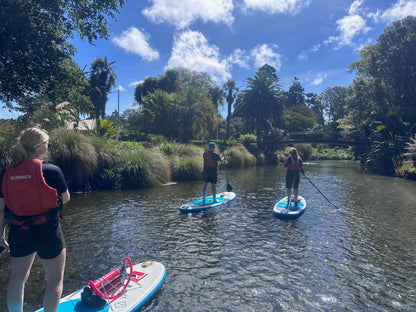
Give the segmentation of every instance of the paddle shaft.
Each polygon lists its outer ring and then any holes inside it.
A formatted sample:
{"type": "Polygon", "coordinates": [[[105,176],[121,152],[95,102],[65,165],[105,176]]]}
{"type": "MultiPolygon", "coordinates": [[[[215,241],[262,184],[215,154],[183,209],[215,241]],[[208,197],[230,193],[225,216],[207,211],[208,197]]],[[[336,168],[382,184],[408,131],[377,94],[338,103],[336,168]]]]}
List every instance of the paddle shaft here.
{"type": "Polygon", "coordinates": [[[228,192],[231,192],[232,191],[232,187],[229,182],[228,173],[228,165],[225,161],[225,156],[224,154],[224,159],[226,174],[227,185],[226,187],[228,192]]]}
{"type": "Polygon", "coordinates": [[[332,205],[337,209],[339,209],[339,207],[338,207],[329,200],[319,189],[306,175],[304,177],[312,184],[325,199],[332,205]]]}

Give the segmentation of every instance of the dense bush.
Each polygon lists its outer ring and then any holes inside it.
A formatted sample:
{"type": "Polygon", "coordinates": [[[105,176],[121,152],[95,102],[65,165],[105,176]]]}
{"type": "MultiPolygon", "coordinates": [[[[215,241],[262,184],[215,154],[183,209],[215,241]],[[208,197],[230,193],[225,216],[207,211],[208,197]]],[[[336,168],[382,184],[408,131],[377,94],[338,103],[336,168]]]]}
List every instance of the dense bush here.
{"type": "Polygon", "coordinates": [[[168,182],[170,180],[171,174],[169,165],[166,159],[159,153],[156,150],[142,149],[124,152],[121,153],[121,162],[118,166],[117,170],[119,170],[120,176],[120,187],[123,189],[128,189],[152,187],[168,182]]]}
{"type": "Polygon", "coordinates": [[[89,183],[92,179],[98,168],[98,157],[94,147],[90,143],[90,139],[76,130],[64,129],[53,131],[50,135],[50,140],[51,146],[49,150],[49,156],[52,162],[61,168],[66,178],[71,191],[77,191],[89,187],[89,183]]]}
{"type": "Polygon", "coordinates": [[[257,165],[256,164],[256,157],[248,151],[245,147],[240,145],[241,146],[234,146],[229,149],[226,151],[227,165],[231,168],[236,169],[240,169],[249,167],[257,165]]]}

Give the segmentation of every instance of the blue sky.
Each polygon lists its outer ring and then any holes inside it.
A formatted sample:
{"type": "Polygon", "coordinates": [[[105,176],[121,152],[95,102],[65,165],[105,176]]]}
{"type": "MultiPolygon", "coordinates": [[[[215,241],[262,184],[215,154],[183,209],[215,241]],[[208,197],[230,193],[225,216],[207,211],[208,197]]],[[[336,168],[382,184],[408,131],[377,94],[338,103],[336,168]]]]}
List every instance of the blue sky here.
{"type": "Polygon", "coordinates": [[[295,76],[299,78],[306,92],[321,93],[326,87],[348,86],[356,74],[348,73],[348,66],[354,61],[359,60],[359,51],[365,44],[375,44],[377,39],[392,22],[408,15],[416,15],[416,0],[230,0],[129,0],[121,10],[116,21],[110,19],[109,40],[97,40],[94,47],[76,38],[72,41],[78,51],[74,58],[82,68],[87,70],[95,57],[107,57],[108,61],[115,61],[116,85],[109,97],[106,113],[110,114],[120,106],[120,113],[134,105],[134,89],[136,84],[149,76],[156,77],[163,74],[167,68],[185,68],[207,72],[220,86],[228,79],[234,79],[240,89],[244,89],[244,79],[251,77],[265,63],[274,66],[284,90],[288,90],[295,76]],[[117,90],[121,97],[118,103],[117,90]]]}

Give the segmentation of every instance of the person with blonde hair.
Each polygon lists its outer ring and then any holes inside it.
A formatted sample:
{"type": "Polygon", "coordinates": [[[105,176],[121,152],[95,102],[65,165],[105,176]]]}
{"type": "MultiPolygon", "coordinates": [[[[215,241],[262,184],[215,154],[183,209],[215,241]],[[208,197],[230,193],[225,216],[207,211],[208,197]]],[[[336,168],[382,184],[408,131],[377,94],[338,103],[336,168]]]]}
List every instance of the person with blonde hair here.
{"type": "Polygon", "coordinates": [[[29,275],[36,253],[38,254],[45,271],[47,285],[43,302],[44,312],[57,311],[63,288],[63,280],[66,257],[66,246],[58,217],[63,205],[71,199],[64,176],[60,168],[54,165],[43,163],[42,157],[48,152],[49,137],[47,133],[37,128],[28,128],[21,133],[17,144],[13,147],[11,155],[11,162],[0,178],[0,245],[10,252],[11,259],[10,264],[11,268],[7,293],[7,304],[9,312],[23,312],[24,287],[29,275]],[[9,227],[8,240],[5,239],[6,229],[5,231],[6,222],[9,227]]]}
{"type": "Polygon", "coordinates": [[[289,156],[286,162],[285,167],[287,167],[286,178],[286,185],[288,200],[288,208],[290,204],[291,192],[293,188],[294,201],[296,207],[298,204],[297,197],[298,199],[298,190],[300,178],[300,171],[305,177],[305,173],[302,164],[302,160],[298,154],[296,148],[291,148],[289,151],[289,156]]]}

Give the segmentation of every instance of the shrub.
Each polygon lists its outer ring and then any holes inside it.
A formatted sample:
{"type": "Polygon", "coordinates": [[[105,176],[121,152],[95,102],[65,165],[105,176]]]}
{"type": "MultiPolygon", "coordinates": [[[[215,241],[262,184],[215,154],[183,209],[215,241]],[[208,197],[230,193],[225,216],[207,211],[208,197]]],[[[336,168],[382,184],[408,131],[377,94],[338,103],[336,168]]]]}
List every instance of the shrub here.
{"type": "Polygon", "coordinates": [[[240,143],[244,145],[246,147],[250,145],[252,143],[256,143],[257,141],[257,137],[256,135],[247,133],[248,134],[241,135],[239,139],[240,143]]]}
{"type": "Polygon", "coordinates": [[[234,146],[224,152],[226,153],[227,159],[227,165],[231,168],[236,169],[240,169],[253,166],[256,164],[256,157],[252,154],[243,146],[234,146]]]}
{"type": "Polygon", "coordinates": [[[158,148],[162,154],[166,156],[170,156],[176,154],[177,154],[178,148],[178,144],[171,142],[162,142],[158,147],[158,148]]]}
{"type": "Polygon", "coordinates": [[[200,180],[202,176],[203,164],[202,157],[192,156],[194,157],[182,158],[176,158],[171,162],[172,174],[172,179],[179,181],[187,181],[200,180]]]}
{"type": "Polygon", "coordinates": [[[121,154],[121,162],[119,170],[120,174],[120,187],[124,189],[143,188],[156,186],[169,181],[171,174],[169,164],[163,156],[155,150],[143,149],[139,149],[139,150],[123,152],[121,154]]]}
{"type": "Polygon", "coordinates": [[[203,148],[193,145],[179,145],[177,151],[177,155],[182,158],[183,157],[193,157],[195,156],[200,157],[202,163],[203,148]]]}
{"type": "Polygon", "coordinates": [[[97,154],[93,146],[89,142],[88,138],[83,135],[78,131],[69,129],[59,129],[52,132],[50,136],[51,142],[51,147],[49,150],[49,155],[53,163],[54,163],[61,168],[67,180],[69,189],[77,191],[83,187],[87,187],[98,167],[98,159],[97,154]]]}

